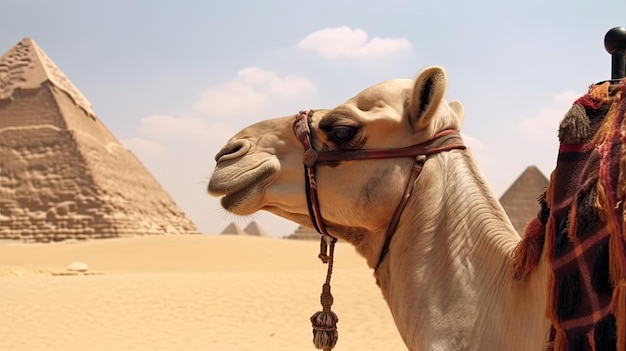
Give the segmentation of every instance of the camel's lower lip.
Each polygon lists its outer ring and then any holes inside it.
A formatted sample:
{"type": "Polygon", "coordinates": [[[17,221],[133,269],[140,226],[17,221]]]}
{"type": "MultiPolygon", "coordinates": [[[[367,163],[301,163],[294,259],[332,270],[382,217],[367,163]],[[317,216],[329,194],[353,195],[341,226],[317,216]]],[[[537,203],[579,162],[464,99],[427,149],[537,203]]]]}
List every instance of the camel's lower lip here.
{"type": "Polygon", "coordinates": [[[211,195],[216,196],[221,196],[221,204],[223,208],[232,213],[245,215],[254,212],[251,205],[255,200],[260,201],[258,194],[263,194],[262,188],[268,183],[271,176],[275,174],[278,166],[271,162],[265,162],[260,166],[248,172],[244,175],[235,177],[226,170],[217,170],[212,179],[209,183],[208,190],[211,195]]]}
{"type": "Polygon", "coordinates": [[[258,185],[255,183],[251,183],[241,189],[225,195],[220,200],[222,207],[226,210],[232,212],[236,212],[237,205],[239,205],[244,199],[249,197],[250,193],[255,190],[253,189],[258,185]]]}

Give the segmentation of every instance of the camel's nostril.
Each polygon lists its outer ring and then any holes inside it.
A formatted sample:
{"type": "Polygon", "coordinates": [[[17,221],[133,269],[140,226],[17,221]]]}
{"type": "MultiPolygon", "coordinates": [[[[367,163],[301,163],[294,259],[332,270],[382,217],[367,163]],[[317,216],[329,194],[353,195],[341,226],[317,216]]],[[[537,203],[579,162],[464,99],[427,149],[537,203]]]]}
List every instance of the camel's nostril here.
{"type": "Polygon", "coordinates": [[[250,141],[243,139],[245,140],[239,140],[228,143],[225,147],[220,150],[215,157],[216,162],[220,163],[219,162],[238,158],[246,154],[250,147],[250,141]]]}

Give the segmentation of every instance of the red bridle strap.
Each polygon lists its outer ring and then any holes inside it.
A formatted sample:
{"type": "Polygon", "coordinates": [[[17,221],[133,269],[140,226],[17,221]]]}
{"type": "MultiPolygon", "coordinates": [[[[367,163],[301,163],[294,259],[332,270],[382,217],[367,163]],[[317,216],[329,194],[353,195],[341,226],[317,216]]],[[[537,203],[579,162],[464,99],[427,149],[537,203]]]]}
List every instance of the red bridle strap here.
{"type": "Polygon", "coordinates": [[[404,194],[396,209],[387,229],[385,240],[376,269],[381,264],[389,249],[389,245],[394,234],[402,212],[412,192],[414,184],[419,175],[428,156],[434,154],[455,149],[466,149],[459,132],[452,130],[445,130],[437,134],[433,138],[426,142],[406,147],[398,148],[369,149],[349,150],[319,151],[315,150],[312,143],[309,122],[313,110],[301,110],[296,117],[294,128],[294,133],[305,149],[303,160],[305,168],[305,175],[308,207],[310,216],[316,230],[322,235],[331,236],[326,230],[320,210],[317,193],[316,172],[315,164],[323,162],[410,157],[414,157],[415,161],[412,170],[406,185],[404,194]]]}

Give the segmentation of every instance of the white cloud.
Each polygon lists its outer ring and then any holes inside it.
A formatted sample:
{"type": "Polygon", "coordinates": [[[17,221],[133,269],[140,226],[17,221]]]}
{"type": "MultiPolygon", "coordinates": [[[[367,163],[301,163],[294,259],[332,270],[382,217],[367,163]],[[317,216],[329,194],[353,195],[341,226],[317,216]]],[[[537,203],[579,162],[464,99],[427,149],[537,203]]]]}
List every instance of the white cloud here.
{"type": "Polygon", "coordinates": [[[196,106],[199,111],[210,115],[229,116],[241,113],[256,111],[267,106],[273,101],[283,98],[303,97],[315,93],[315,84],[301,76],[295,75],[280,76],[275,72],[267,71],[257,67],[249,67],[239,71],[234,79],[228,82],[210,87],[203,92],[196,106]]]}
{"type": "Polygon", "coordinates": [[[332,59],[344,56],[352,58],[372,58],[381,57],[411,48],[411,44],[406,38],[385,38],[375,37],[368,39],[367,33],[360,29],[353,29],[344,26],[342,27],[328,28],[317,31],[310,34],[298,43],[298,47],[304,49],[312,49],[322,56],[328,58],[332,59]]]}
{"type": "Polygon", "coordinates": [[[151,140],[139,137],[130,138],[122,139],[121,142],[123,145],[137,155],[155,155],[159,154],[164,150],[163,146],[151,140]]]}
{"type": "Polygon", "coordinates": [[[141,122],[140,129],[141,134],[147,137],[155,139],[182,139],[207,140],[224,142],[235,133],[231,128],[224,124],[218,123],[212,124],[208,124],[203,120],[198,118],[176,117],[165,115],[153,115],[142,118],[141,122]]]}
{"type": "Polygon", "coordinates": [[[565,91],[554,96],[551,105],[543,108],[537,114],[522,119],[519,124],[522,132],[532,135],[539,136],[549,135],[550,137],[554,137],[558,131],[560,121],[570,108],[573,102],[582,95],[582,94],[571,91],[565,91]]]}
{"type": "Polygon", "coordinates": [[[209,87],[195,106],[199,111],[184,112],[179,115],[162,115],[158,114],[147,116],[141,119],[138,137],[124,139],[124,145],[139,155],[147,158],[156,155],[161,157],[168,151],[181,149],[191,144],[198,150],[217,150],[229,140],[239,128],[250,123],[250,119],[259,118],[257,114],[267,112],[267,107],[275,107],[270,103],[284,101],[297,103],[300,99],[309,97],[315,90],[314,84],[301,76],[293,75],[280,76],[276,73],[255,67],[249,67],[239,71],[234,79],[227,82],[209,87]],[[252,111],[256,112],[249,119],[245,114],[252,111]],[[205,117],[229,117],[226,119],[210,119],[205,117]]]}

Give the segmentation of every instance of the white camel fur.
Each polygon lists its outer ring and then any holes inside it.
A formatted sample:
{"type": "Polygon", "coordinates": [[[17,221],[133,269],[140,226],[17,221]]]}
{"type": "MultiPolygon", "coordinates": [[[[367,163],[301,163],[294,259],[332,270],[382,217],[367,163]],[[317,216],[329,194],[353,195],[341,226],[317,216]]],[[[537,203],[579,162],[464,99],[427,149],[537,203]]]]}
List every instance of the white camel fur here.
{"type": "MultiPolygon", "coordinates": [[[[547,296],[547,265],[543,256],[538,268],[519,281],[512,277],[512,253],[520,238],[482,174],[470,150],[452,150],[429,156],[399,222],[387,255],[374,274],[400,333],[410,351],[440,350],[515,350],[526,351],[543,349],[550,323],[545,316],[547,296]]],[[[332,110],[315,110],[311,120],[314,147],[318,150],[396,148],[425,142],[444,129],[460,130],[464,110],[458,101],[447,103],[443,98],[447,77],[441,67],[427,67],[413,80],[390,80],[369,88],[332,110]]],[[[303,170],[303,148],[293,132],[294,116],[263,121],[246,128],[234,136],[216,156],[217,164],[208,187],[210,194],[221,197],[222,207],[235,214],[248,215],[260,210],[266,210],[305,226],[312,226],[307,206],[303,170]]],[[[356,160],[317,166],[317,185],[323,219],[329,233],[352,243],[371,268],[376,268],[390,219],[401,197],[413,163],[412,158],[391,158],[378,160],[356,160]]]]}

